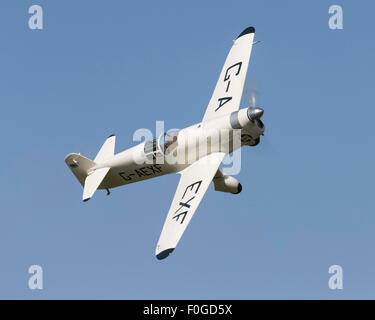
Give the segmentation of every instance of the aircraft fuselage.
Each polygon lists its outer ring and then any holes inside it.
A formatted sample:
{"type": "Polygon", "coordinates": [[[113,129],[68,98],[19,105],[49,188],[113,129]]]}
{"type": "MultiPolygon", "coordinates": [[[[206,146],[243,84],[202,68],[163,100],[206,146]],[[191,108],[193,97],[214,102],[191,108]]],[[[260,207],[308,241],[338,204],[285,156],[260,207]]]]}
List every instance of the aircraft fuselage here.
{"type": "Polygon", "coordinates": [[[146,141],[115,155],[107,161],[102,163],[94,168],[95,170],[104,167],[109,167],[111,168],[107,175],[100,185],[98,189],[108,189],[160,176],[167,174],[179,172],[201,158],[215,152],[225,152],[227,155],[244,145],[252,145],[255,141],[259,141],[259,137],[264,134],[264,127],[260,119],[249,119],[249,107],[232,113],[187,127],[173,134],[163,134],[151,141],[146,141]]]}

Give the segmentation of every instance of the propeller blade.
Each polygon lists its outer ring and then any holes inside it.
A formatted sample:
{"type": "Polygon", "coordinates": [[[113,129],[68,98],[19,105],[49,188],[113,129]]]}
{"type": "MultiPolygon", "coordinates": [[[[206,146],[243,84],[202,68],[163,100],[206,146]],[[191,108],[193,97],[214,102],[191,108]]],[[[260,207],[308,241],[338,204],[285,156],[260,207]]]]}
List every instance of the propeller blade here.
{"type": "Polygon", "coordinates": [[[259,95],[259,91],[256,88],[254,83],[247,83],[245,89],[245,93],[247,97],[248,101],[250,107],[256,107],[257,101],[257,96],[259,95]]]}

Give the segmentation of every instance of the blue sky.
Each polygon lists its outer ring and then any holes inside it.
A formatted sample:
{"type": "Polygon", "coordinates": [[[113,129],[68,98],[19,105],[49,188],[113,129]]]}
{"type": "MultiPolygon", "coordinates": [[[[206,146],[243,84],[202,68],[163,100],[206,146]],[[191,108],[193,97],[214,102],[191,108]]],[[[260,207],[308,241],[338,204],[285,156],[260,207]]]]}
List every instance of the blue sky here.
{"type": "Polygon", "coordinates": [[[374,213],[374,127],[375,109],[373,105],[374,64],[373,19],[375,4],[370,1],[141,1],[87,1],[3,0],[0,4],[0,89],[1,176],[0,271],[1,277],[0,298],[20,298],[201,299],[314,298],[331,299],[354,298],[375,298],[374,213]],[[156,120],[165,120],[166,129],[185,127],[201,120],[232,42],[244,28],[253,25],[256,29],[255,39],[262,41],[253,50],[247,77],[259,87],[259,104],[265,111],[266,136],[257,148],[242,148],[242,171],[237,177],[243,185],[243,193],[236,195],[215,192],[211,186],[175,252],[166,261],[155,260],[154,250],[178,182],[178,175],[172,175],[115,189],[109,197],[100,191],[87,204],[81,201],[82,189],[62,160],[69,152],[79,152],[93,159],[108,134],[117,134],[117,153],[133,145],[132,137],[135,130],[142,127],[154,130],[156,120]],[[44,273],[44,290],[28,290],[28,267],[34,264],[42,265],[44,273]],[[44,8],[44,29],[32,31],[28,27],[28,8],[35,3],[44,8]],[[335,264],[341,265],[344,272],[344,289],[333,291],[328,288],[328,267],[335,264]],[[328,29],[328,7],[333,4],[341,5],[344,12],[344,30],[328,29]]]}

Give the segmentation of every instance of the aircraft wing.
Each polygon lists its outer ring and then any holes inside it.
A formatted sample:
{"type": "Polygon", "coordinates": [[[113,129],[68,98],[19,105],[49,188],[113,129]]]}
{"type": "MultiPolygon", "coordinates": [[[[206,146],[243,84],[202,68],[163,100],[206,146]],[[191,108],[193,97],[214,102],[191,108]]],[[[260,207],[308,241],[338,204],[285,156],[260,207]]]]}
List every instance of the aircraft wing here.
{"type": "Polygon", "coordinates": [[[181,176],[175,195],[170,208],[156,248],[156,257],[160,260],[166,258],[174,250],[203,197],[226,153],[219,153],[213,153],[199,160],[180,172],[181,176]]]}
{"type": "Polygon", "coordinates": [[[234,42],[232,47],[228,55],[212,96],[205,113],[203,120],[204,121],[233,112],[239,109],[243,89],[253,44],[255,29],[250,27],[245,29],[234,42]]]}

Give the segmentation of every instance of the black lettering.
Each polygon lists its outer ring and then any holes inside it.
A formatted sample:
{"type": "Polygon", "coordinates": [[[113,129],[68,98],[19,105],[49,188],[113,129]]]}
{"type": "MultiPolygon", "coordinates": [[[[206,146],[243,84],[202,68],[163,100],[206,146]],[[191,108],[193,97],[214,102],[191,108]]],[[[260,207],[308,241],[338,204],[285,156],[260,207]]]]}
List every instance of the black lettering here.
{"type": "Polygon", "coordinates": [[[149,176],[153,174],[148,172],[150,171],[147,170],[147,167],[143,167],[139,169],[144,175],[149,176]]]}
{"type": "Polygon", "coordinates": [[[158,173],[162,172],[161,166],[157,164],[154,164],[153,166],[157,171],[158,173]]]}
{"type": "Polygon", "coordinates": [[[182,198],[183,199],[189,187],[191,192],[192,191],[194,186],[197,184],[198,184],[197,188],[195,192],[195,194],[197,193],[199,189],[202,182],[202,180],[195,182],[186,187],[185,191],[182,198]]]}
{"type": "Polygon", "coordinates": [[[146,175],[141,172],[135,169],[136,174],[137,172],[138,177],[141,177],[146,175]]]}
{"type": "Polygon", "coordinates": [[[224,82],[229,80],[230,78],[230,74],[228,74],[229,70],[237,66],[238,66],[237,73],[236,71],[235,76],[238,76],[240,72],[242,64],[242,62],[239,62],[229,67],[226,71],[224,79],[224,82]]]}
{"type": "Polygon", "coordinates": [[[219,106],[215,109],[215,113],[218,110],[224,105],[231,100],[232,100],[232,97],[222,97],[224,98],[219,98],[218,100],[219,102],[219,106]]]}
{"type": "Polygon", "coordinates": [[[133,179],[129,176],[125,176],[125,172],[120,172],[119,174],[123,179],[127,181],[133,179]]]}
{"type": "Polygon", "coordinates": [[[240,63],[237,63],[229,67],[226,71],[224,78],[224,82],[226,82],[227,80],[228,81],[228,83],[227,85],[226,92],[228,92],[230,85],[231,81],[229,81],[230,77],[229,70],[230,70],[235,67],[237,66],[238,68],[236,74],[235,72],[235,76],[239,76],[238,75],[240,72],[242,64],[242,62],[238,62],[240,63]]]}
{"type": "Polygon", "coordinates": [[[148,166],[147,168],[151,170],[153,175],[154,174],[156,173],[156,172],[153,166],[148,166]]]}
{"type": "Polygon", "coordinates": [[[183,216],[183,217],[180,223],[181,224],[183,223],[188,212],[186,211],[181,213],[180,213],[174,216],[172,219],[176,219],[176,221],[179,221],[180,216],[184,215],[183,216]]]}
{"type": "Polygon", "coordinates": [[[180,202],[179,204],[180,206],[175,213],[176,213],[183,207],[191,208],[190,207],[190,206],[189,202],[195,198],[196,197],[192,197],[192,198],[188,200],[188,201],[184,203],[185,202],[180,202]]]}

